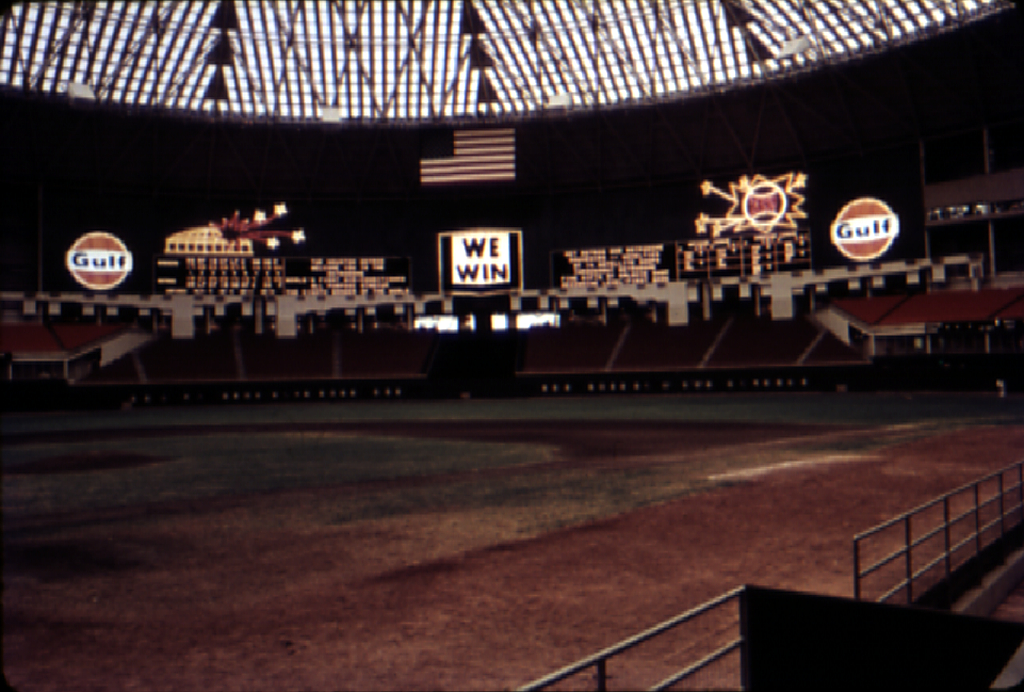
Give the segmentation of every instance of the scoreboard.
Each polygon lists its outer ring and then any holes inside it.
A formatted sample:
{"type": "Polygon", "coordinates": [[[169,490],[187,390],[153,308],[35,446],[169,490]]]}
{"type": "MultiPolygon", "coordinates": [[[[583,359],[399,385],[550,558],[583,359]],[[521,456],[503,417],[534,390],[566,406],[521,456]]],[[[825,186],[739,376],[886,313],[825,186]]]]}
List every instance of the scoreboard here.
{"type": "Polygon", "coordinates": [[[674,244],[651,244],[558,251],[552,254],[552,271],[553,285],[564,290],[580,288],[614,288],[624,285],[635,285],[664,284],[676,278],[674,244]]]}
{"type": "Polygon", "coordinates": [[[352,258],[302,257],[158,256],[155,260],[155,293],[171,294],[236,296],[241,295],[272,296],[280,295],[303,296],[405,296],[410,290],[410,262],[408,258],[366,257],[352,258]]]}
{"type": "Polygon", "coordinates": [[[678,244],[679,279],[702,279],[734,276],[745,277],[757,277],[783,271],[793,271],[811,268],[811,255],[810,238],[807,232],[800,231],[785,234],[721,237],[710,240],[698,240],[678,244]]]}

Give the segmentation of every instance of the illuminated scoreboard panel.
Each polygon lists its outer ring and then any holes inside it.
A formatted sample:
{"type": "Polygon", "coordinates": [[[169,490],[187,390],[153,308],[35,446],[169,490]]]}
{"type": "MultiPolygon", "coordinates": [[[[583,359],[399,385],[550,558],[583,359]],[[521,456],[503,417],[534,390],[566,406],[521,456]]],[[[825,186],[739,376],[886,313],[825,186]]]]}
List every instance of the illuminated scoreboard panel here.
{"type": "Polygon", "coordinates": [[[727,239],[703,240],[680,243],[678,247],[679,279],[737,276],[744,277],[757,277],[783,271],[793,271],[811,268],[811,249],[809,233],[799,231],[792,234],[764,236],[735,236],[727,239]]]}
{"type": "Polygon", "coordinates": [[[627,285],[643,285],[667,283],[675,278],[674,245],[656,244],[559,251],[552,254],[552,268],[555,285],[562,290],[585,288],[614,288],[627,285]]]}
{"type": "Polygon", "coordinates": [[[408,294],[410,281],[409,262],[407,258],[290,258],[286,260],[285,279],[285,295],[323,296],[336,295],[348,296],[403,295],[408,294]]]}
{"type": "Polygon", "coordinates": [[[410,264],[408,258],[324,258],[244,257],[183,257],[161,256],[155,260],[156,292],[170,294],[208,295],[309,296],[403,296],[408,294],[410,283],[410,264]]]}

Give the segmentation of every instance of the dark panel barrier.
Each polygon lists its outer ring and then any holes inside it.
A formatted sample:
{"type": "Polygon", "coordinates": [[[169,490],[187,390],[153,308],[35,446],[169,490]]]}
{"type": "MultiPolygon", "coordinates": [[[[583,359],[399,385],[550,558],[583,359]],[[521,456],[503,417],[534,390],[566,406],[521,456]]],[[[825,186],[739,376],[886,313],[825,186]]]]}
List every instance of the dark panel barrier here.
{"type": "Polygon", "coordinates": [[[959,690],[988,689],[1024,640],[1024,624],[987,619],[917,608],[860,602],[841,598],[805,594],[747,586],[743,597],[745,601],[746,681],[748,689],[955,689],[959,690]]]}

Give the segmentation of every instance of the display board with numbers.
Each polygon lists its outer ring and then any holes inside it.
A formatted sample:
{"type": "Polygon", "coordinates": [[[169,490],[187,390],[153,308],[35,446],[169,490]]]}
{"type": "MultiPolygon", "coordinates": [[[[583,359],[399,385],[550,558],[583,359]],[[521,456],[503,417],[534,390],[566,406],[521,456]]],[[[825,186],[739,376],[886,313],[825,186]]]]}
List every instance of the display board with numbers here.
{"type": "Polygon", "coordinates": [[[167,294],[183,293],[193,295],[235,295],[358,296],[403,295],[408,294],[410,283],[410,261],[406,258],[365,257],[359,258],[299,257],[222,257],[200,256],[158,256],[155,261],[155,292],[167,294]]]}
{"type": "Polygon", "coordinates": [[[552,255],[552,270],[553,286],[565,290],[584,288],[614,288],[627,285],[641,285],[664,284],[676,278],[674,245],[668,244],[650,244],[556,251],[552,255]]]}
{"type": "Polygon", "coordinates": [[[789,233],[751,236],[739,236],[682,242],[678,244],[678,275],[680,279],[703,279],[735,276],[756,278],[777,272],[802,270],[811,268],[811,243],[809,232],[798,231],[789,233]]]}

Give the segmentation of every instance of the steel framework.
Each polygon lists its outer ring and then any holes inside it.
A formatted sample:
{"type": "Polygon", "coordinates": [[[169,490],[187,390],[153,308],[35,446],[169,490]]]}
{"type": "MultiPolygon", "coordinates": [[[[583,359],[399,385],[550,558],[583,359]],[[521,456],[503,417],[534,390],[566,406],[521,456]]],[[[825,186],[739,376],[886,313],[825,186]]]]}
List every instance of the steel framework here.
{"type": "Polygon", "coordinates": [[[152,108],[249,120],[322,120],[332,122],[413,122],[520,117],[559,111],[674,100],[772,80],[881,51],[956,28],[1012,7],[1006,0],[627,0],[612,2],[577,0],[418,0],[370,1],[156,0],[145,2],[58,2],[14,4],[0,19],[0,85],[36,94],[85,99],[128,108],[152,108]]]}

